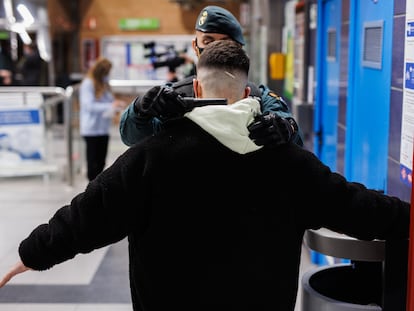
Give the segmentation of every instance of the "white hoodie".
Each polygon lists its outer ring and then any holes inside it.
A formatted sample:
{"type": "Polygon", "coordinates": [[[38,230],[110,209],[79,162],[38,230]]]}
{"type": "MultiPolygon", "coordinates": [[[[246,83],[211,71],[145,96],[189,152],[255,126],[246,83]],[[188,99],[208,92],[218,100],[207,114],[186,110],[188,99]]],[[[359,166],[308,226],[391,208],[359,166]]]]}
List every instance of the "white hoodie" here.
{"type": "Polygon", "coordinates": [[[250,98],[246,98],[229,105],[209,105],[195,108],[190,112],[186,113],[185,116],[197,124],[224,145],[230,149],[240,154],[245,154],[263,148],[257,145],[248,137],[249,133],[247,126],[253,122],[256,115],[260,114],[260,104],[256,99],[250,98]]]}

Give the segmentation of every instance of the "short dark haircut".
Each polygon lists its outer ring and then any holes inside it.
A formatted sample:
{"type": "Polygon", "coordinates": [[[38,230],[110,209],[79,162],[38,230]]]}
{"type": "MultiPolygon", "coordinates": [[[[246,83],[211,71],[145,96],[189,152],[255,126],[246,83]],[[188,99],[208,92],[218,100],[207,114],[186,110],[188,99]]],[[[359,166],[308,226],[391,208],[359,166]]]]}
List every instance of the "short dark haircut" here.
{"type": "Polygon", "coordinates": [[[197,64],[197,79],[202,87],[204,97],[220,97],[227,98],[229,103],[232,103],[243,98],[248,82],[248,77],[250,61],[248,56],[240,44],[232,40],[218,40],[208,44],[201,54],[197,64]]]}
{"type": "Polygon", "coordinates": [[[216,41],[209,43],[205,48],[201,54],[197,66],[199,68],[205,67],[210,68],[216,68],[224,70],[234,71],[234,70],[243,72],[248,75],[250,65],[250,61],[248,56],[240,44],[232,40],[216,40],[216,41]]]}

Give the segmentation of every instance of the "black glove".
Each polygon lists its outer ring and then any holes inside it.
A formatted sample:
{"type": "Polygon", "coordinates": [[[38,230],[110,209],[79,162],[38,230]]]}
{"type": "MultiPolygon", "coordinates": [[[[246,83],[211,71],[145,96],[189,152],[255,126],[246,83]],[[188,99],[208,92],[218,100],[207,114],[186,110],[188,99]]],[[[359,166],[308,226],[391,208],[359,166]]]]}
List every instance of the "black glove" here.
{"type": "Polygon", "coordinates": [[[296,135],[298,131],[298,126],[293,118],[283,118],[271,113],[263,115],[257,116],[252,124],[247,127],[250,133],[249,136],[257,145],[274,146],[282,145],[287,143],[293,140],[296,135]]]}
{"type": "Polygon", "coordinates": [[[191,110],[186,104],[182,98],[181,95],[174,91],[171,87],[163,86],[155,86],[146,92],[141,98],[137,99],[134,103],[135,111],[140,115],[148,117],[156,117],[164,121],[168,119],[180,117],[185,113],[191,110]]]}

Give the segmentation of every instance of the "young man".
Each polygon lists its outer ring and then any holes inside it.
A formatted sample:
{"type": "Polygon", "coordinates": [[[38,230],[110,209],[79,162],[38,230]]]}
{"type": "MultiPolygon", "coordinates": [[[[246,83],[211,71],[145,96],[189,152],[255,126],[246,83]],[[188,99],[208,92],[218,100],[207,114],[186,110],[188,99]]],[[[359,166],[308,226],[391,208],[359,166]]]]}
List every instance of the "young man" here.
{"type": "MultiPolygon", "coordinates": [[[[122,141],[129,146],[158,131],[162,125],[160,114],[167,115],[181,116],[190,109],[175,99],[178,94],[182,96],[193,97],[192,81],[194,77],[189,77],[175,83],[166,84],[172,88],[165,88],[157,86],[149,90],[144,96],[136,98],[122,115],[120,122],[120,132],[122,141]],[[143,105],[154,105],[158,114],[152,117],[140,113],[143,105]]],[[[283,99],[271,91],[265,85],[256,86],[250,82],[251,96],[260,98],[261,108],[263,115],[257,117],[255,125],[250,128],[252,140],[261,145],[266,144],[279,145],[291,140],[303,147],[302,135],[286,104],[283,99]]],[[[240,24],[231,12],[218,6],[207,6],[200,12],[195,25],[195,37],[192,41],[192,47],[198,57],[209,43],[219,40],[232,40],[243,46],[245,43],[240,24]]]]}
{"type": "MultiPolygon", "coordinates": [[[[130,262],[130,280],[133,309],[158,311],[171,310],[191,311],[230,310],[254,311],[275,310],[293,311],[295,306],[303,235],[306,230],[324,227],[362,239],[408,239],[409,203],[366,188],[361,184],[348,182],[340,175],[332,172],[311,153],[291,142],[270,149],[259,146],[249,139],[247,127],[260,112],[259,101],[248,97],[250,89],[247,85],[249,59],[239,44],[229,40],[220,40],[208,45],[199,60],[194,87],[196,97],[227,98],[229,105],[213,105],[194,108],[183,117],[167,121],[163,130],[131,147],[111,166],[90,183],[85,191],[75,197],[69,205],[59,209],[47,224],[40,225],[19,245],[20,260],[0,282],[0,288],[12,277],[29,269],[44,270],[71,258],[80,253],[86,253],[128,237],[130,262]],[[271,183],[258,182],[270,175],[282,178],[274,178],[271,183]],[[284,165],[275,166],[275,161],[284,165]]],[[[146,113],[152,114],[151,105],[146,113]]]]}

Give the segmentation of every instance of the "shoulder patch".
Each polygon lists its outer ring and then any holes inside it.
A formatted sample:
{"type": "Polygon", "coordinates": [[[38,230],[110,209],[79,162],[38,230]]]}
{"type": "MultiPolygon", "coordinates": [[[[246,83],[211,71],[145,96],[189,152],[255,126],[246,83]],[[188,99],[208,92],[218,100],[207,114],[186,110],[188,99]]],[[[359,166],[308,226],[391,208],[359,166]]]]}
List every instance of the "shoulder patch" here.
{"type": "Polygon", "coordinates": [[[277,99],[280,99],[280,96],[275,93],[271,91],[268,93],[268,95],[277,99]]]}

